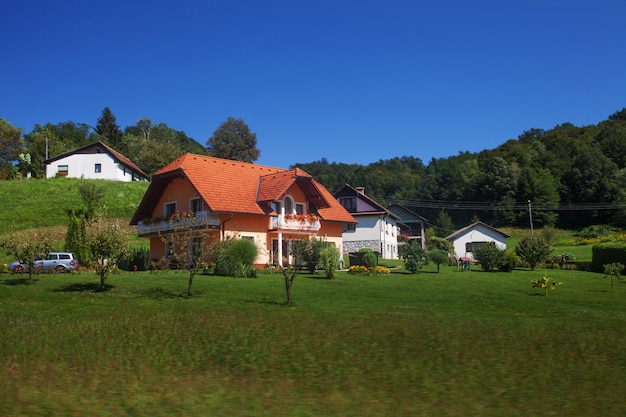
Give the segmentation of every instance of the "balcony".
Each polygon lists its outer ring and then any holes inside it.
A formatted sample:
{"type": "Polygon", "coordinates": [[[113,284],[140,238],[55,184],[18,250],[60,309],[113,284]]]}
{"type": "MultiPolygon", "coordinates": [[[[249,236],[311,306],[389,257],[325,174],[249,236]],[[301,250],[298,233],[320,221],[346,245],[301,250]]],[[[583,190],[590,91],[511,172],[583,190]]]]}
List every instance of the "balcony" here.
{"type": "Polygon", "coordinates": [[[288,214],[284,215],[279,215],[276,217],[271,217],[271,229],[273,230],[294,231],[315,232],[320,231],[321,225],[318,217],[312,214],[288,214]]]}
{"type": "Polygon", "coordinates": [[[139,237],[155,236],[160,233],[168,233],[185,227],[189,224],[193,224],[197,228],[214,228],[219,227],[220,221],[219,214],[209,213],[206,211],[200,211],[193,213],[194,212],[177,213],[172,220],[160,219],[159,220],[155,219],[148,223],[141,221],[138,222],[137,227],[137,233],[139,237]]]}

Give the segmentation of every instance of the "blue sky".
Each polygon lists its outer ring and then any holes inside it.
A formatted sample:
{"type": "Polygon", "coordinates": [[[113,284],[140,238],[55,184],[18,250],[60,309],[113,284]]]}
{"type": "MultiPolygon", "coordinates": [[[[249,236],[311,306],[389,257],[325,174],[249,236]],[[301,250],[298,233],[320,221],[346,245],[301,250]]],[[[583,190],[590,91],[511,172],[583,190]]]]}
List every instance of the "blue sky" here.
{"type": "Polygon", "coordinates": [[[566,121],[578,126],[598,123],[626,105],[626,4],[623,0],[433,1],[296,1],[253,0],[165,1],[7,0],[0,6],[3,59],[0,68],[0,116],[28,133],[36,123],[71,121],[95,125],[104,107],[110,107],[122,129],[145,116],[181,131],[203,144],[228,116],[244,119],[256,135],[261,155],[257,163],[280,167],[319,160],[363,164],[404,155],[416,156],[427,163],[430,159],[493,148],[531,128],[549,129],[566,121]]]}

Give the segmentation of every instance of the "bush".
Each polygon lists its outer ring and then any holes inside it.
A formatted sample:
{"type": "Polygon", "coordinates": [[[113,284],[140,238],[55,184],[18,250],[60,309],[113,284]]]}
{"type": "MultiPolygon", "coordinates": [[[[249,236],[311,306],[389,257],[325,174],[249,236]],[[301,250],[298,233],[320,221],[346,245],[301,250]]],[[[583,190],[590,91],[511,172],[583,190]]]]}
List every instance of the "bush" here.
{"type": "Polygon", "coordinates": [[[242,277],[253,277],[256,275],[253,270],[253,264],[258,252],[256,246],[252,240],[248,239],[236,239],[238,240],[227,241],[224,246],[220,245],[215,252],[215,273],[218,275],[242,277]]]}
{"type": "Polygon", "coordinates": [[[525,236],[518,244],[515,249],[515,252],[520,259],[528,264],[533,271],[538,264],[545,261],[549,256],[551,251],[549,243],[543,237],[535,236],[525,236]]]}
{"type": "Polygon", "coordinates": [[[608,242],[599,244],[592,246],[592,255],[591,268],[593,272],[604,273],[604,265],[618,262],[622,264],[626,264],[626,242],[608,242]]]}
{"type": "Polygon", "coordinates": [[[377,255],[373,252],[369,252],[365,253],[362,259],[364,265],[368,268],[372,268],[378,265],[378,259],[377,255]]]}
{"type": "Polygon", "coordinates": [[[120,269],[129,271],[133,271],[136,264],[136,266],[138,271],[145,271],[150,269],[151,262],[150,253],[150,249],[145,247],[141,247],[139,248],[133,248],[126,258],[120,261],[118,265],[120,269]]]}
{"type": "Polygon", "coordinates": [[[338,250],[336,247],[329,244],[326,244],[320,252],[320,264],[322,265],[326,275],[326,278],[331,279],[335,279],[335,273],[338,268],[339,264],[339,259],[340,255],[338,250]]]}
{"type": "Polygon", "coordinates": [[[500,265],[498,265],[498,269],[503,272],[509,272],[516,268],[520,264],[519,259],[515,253],[506,250],[503,254],[502,259],[500,265]]]}
{"type": "Polygon", "coordinates": [[[417,241],[413,241],[409,244],[400,246],[399,249],[399,256],[403,259],[405,264],[405,268],[412,273],[418,272],[422,267],[428,263],[428,259],[425,251],[417,241]]]}
{"type": "Polygon", "coordinates": [[[504,255],[504,251],[498,249],[494,242],[489,242],[479,246],[479,247],[474,250],[474,256],[476,260],[481,266],[483,270],[489,272],[494,270],[498,268],[502,263],[504,255]]]}

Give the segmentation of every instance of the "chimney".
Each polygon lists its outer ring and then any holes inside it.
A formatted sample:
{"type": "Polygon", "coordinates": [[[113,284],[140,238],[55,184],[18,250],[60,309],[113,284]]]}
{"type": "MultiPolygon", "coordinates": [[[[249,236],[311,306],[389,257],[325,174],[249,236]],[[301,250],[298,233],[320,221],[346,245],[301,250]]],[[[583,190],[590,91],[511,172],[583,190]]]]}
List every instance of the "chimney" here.
{"type": "Polygon", "coordinates": [[[363,195],[365,195],[365,188],[363,187],[355,187],[355,190],[359,193],[363,195]]]}

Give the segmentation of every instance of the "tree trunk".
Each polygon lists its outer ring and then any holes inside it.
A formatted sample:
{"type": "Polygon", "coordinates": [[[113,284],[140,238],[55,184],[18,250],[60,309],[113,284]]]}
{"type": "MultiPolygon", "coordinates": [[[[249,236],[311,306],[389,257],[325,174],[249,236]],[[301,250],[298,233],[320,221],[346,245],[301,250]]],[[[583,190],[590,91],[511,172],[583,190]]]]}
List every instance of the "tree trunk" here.
{"type": "Polygon", "coordinates": [[[195,273],[194,271],[190,271],[190,273],[188,285],[187,296],[191,296],[192,294],[192,287],[193,279],[195,275],[195,273]]]}

